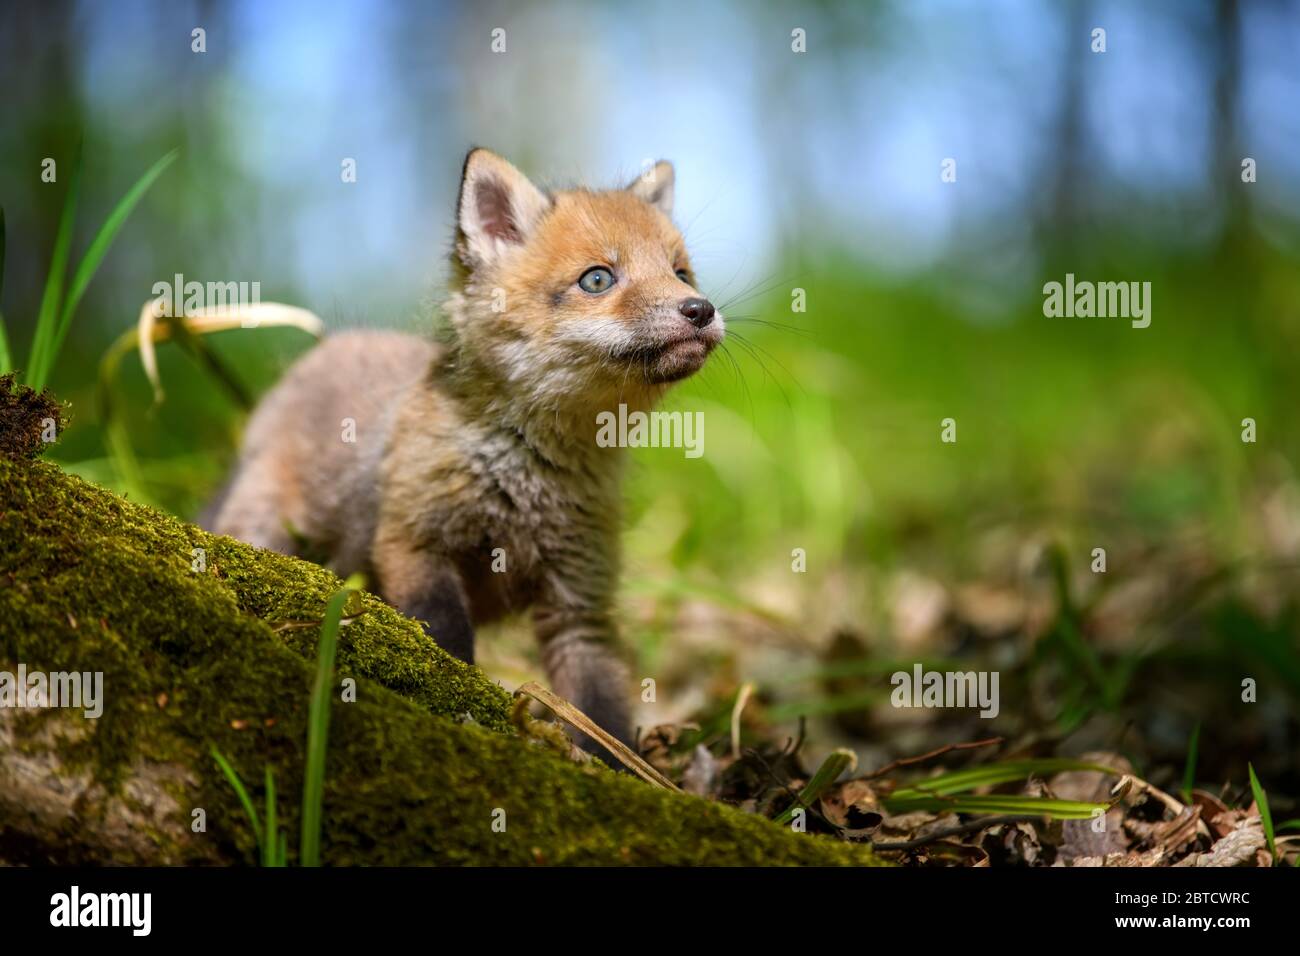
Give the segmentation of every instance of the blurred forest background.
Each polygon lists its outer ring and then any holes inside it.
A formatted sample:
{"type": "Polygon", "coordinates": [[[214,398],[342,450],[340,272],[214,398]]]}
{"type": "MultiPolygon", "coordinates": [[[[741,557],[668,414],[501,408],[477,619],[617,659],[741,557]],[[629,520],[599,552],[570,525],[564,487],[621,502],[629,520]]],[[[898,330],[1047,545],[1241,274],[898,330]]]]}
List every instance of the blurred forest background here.
{"type": "MultiPolygon", "coordinates": [[[[619,185],[661,155],[677,164],[677,210],[706,292],[729,307],[737,372],[723,355],[673,396],[671,407],[705,411],[705,456],[640,449],[629,486],[623,616],[638,675],[658,682],[641,724],[698,720],[706,734],[724,726],[741,683],[758,686],[745,717],[753,734],[793,734],[804,716],[813,749],[849,742],[868,768],[898,755],[999,732],[1020,745],[1121,751],[1157,784],[1181,779],[1192,733],[1201,726],[1196,780],[1240,795],[1250,758],[1285,815],[1300,787],[1299,429],[1295,382],[1300,366],[1300,2],[1293,0],[699,3],[62,2],[6,3],[0,13],[0,198],[8,228],[2,309],[18,365],[27,354],[78,140],[85,145],[74,262],[95,226],[143,171],[175,146],[181,154],[134,211],[88,291],[48,384],[71,405],[72,423],[53,455],[69,470],[192,518],[225,475],[246,414],[230,393],[174,345],[158,351],[165,401],[156,405],[136,357],[125,358],[112,393],[140,470],[129,488],[105,437],[96,395],[99,361],[163,279],[260,282],[262,298],[311,308],[331,327],[429,328],[445,269],[460,162],[470,144],[493,147],[541,182],[619,185]],[[1001,716],[891,709],[888,674],[917,662],[1001,671],[1001,716]],[[1045,319],[1042,286],[1070,272],[1082,280],[1151,282],[1152,326],[1134,330],[1125,319],[1045,319]],[[1258,703],[1241,702],[1242,679],[1258,680],[1258,703]],[[957,420],[958,442],[939,441],[945,417],[957,420]],[[58,161],[58,182],[41,182],[44,158],[58,161]],[[1242,182],[1242,158],[1256,160],[1258,181],[1242,182]],[[1258,441],[1241,441],[1242,419],[1257,421],[1258,441]],[[806,30],[807,53],[791,52],[793,29],[806,30]],[[343,159],[356,159],[357,182],[341,182],[343,159]],[[1107,550],[1106,573],[1092,572],[1093,548],[1107,550]],[[957,182],[940,181],[944,159],[956,159],[957,182]],[[206,30],[206,53],[191,52],[194,28],[206,30]],[[792,572],[792,550],[805,549],[807,572],[792,572]],[[1106,52],[1091,52],[1095,27],[1106,29],[1106,52]],[[806,290],[806,312],[791,311],[794,288],[806,290]],[[506,51],[491,52],[493,29],[505,29],[506,51]]],[[[210,343],[249,396],[258,396],[311,340],[293,329],[256,329],[214,335],[210,343]]],[[[509,687],[538,673],[526,630],[512,623],[482,645],[481,664],[509,687]]]]}

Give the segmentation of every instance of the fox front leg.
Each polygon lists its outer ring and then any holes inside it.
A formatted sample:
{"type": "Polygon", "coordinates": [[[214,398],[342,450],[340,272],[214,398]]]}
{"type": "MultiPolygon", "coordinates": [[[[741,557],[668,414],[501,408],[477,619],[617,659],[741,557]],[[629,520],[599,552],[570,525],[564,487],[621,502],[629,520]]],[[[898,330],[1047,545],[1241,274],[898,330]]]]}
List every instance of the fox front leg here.
{"type": "MultiPolygon", "coordinates": [[[[566,699],[622,743],[632,746],[628,701],[629,679],[627,668],[617,652],[615,627],[608,613],[543,602],[534,608],[534,625],[541,648],[542,661],[554,692],[566,699]]],[[[617,768],[623,765],[593,739],[575,731],[575,740],[579,746],[617,768]]]]}
{"type": "Polygon", "coordinates": [[[421,622],[426,632],[446,651],[466,663],[474,663],[474,632],[463,587],[457,574],[449,563],[442,561],[435,555],[401,546],[382,546],[375,549],[374,560],[382,597],[405,614],[421,622]]]}

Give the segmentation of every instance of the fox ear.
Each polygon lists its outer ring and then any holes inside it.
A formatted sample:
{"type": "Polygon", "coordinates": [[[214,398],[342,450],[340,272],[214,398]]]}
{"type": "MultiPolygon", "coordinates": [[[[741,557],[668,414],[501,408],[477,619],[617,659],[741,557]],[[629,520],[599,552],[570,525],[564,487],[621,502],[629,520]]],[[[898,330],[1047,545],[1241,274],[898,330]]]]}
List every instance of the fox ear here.
{"type": "Polygon", "coordinates": [[[466,157],[458,201],[457,251],[470,268],[493,262],[508,246],[523,243],[550,205],[550,200],[517,169],[505,159],[486,149],[476,147],[466,157]]]}
{"type": "Polygon", "coordinates": [[[675,173],[671,163],[662,160],[648,168],[626,188],[629,192],[660,210],[666,216],[671,217],[673,208],[675,173]]]}

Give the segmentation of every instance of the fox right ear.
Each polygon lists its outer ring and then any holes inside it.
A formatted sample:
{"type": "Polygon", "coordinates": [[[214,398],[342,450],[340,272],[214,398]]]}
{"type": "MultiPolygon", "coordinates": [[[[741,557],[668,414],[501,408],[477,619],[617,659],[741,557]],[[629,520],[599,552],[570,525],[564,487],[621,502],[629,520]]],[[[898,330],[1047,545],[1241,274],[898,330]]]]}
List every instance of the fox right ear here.
{"type": "Polygon", "coordinates": [[[672,218],[675,187],[675,175],[673,165],[663,159],[651,166],[647,165],[644,171],[626,189],[634,195],[658,209],[667,217],[672,218]]]}
{"type": "Polygon", "coordinates": [[[550,200],[517,169],[505,159],[486,149],[477,148],[470,151],[465,161],[458,203],[457,251],[466,266],[473,268],[491,263],[510,246],[523,243],[550,205],[550,200]]]}

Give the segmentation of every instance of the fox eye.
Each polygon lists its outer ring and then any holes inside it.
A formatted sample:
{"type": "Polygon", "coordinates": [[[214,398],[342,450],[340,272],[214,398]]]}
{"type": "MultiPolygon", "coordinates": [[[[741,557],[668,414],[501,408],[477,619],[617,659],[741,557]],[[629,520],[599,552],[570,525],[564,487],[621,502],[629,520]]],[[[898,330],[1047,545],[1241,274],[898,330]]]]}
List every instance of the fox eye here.
{"type": "Polygon", "coordinates": [[[602,267],[593,267],[583,274],[578,281],[579,287],[586,292],[597,295],[608,291],[615,283],[614,276],[609,269],[602,267]]]}
{"type": "Polygon", "coordinates": [[[693,283],[689,272],[685,269],[678,269],[675,274],[677,278],[688,285],[693,285],[693,283]]]}

